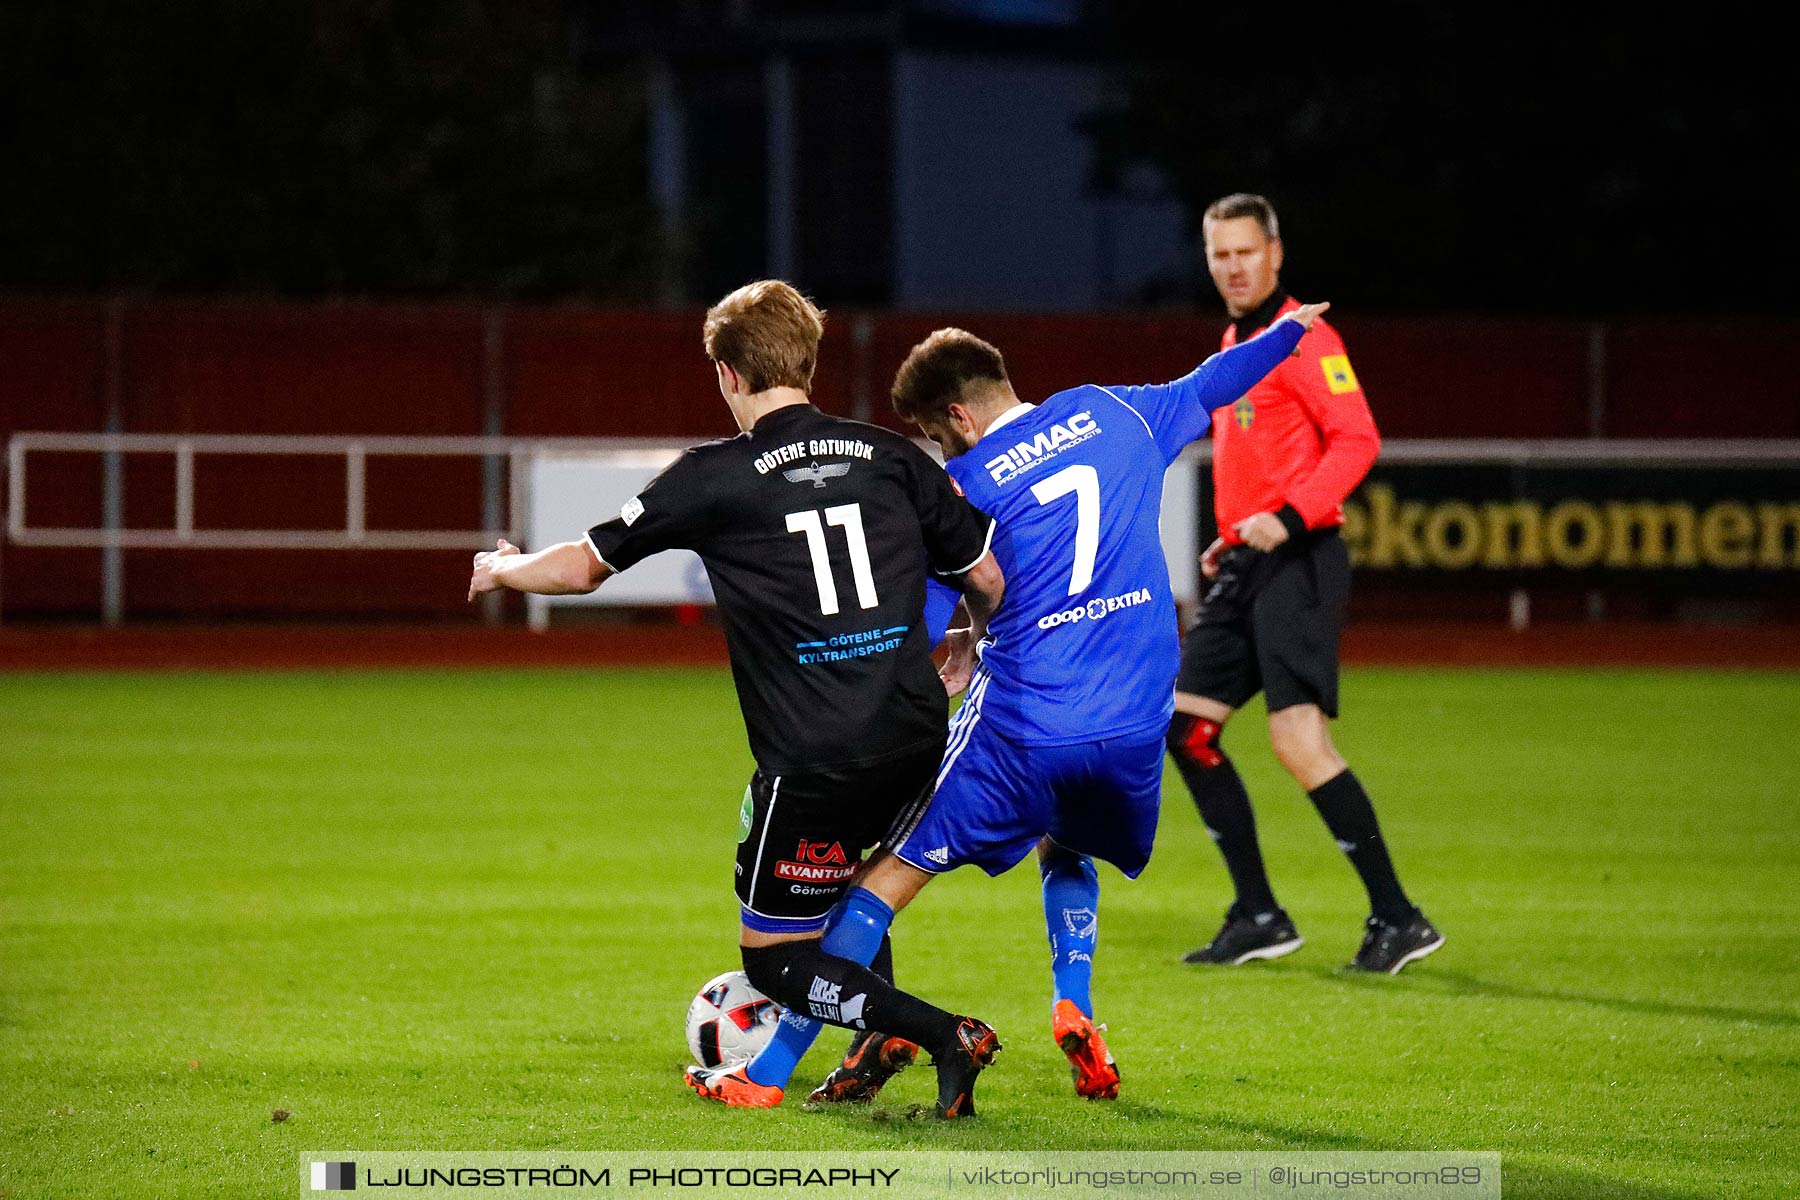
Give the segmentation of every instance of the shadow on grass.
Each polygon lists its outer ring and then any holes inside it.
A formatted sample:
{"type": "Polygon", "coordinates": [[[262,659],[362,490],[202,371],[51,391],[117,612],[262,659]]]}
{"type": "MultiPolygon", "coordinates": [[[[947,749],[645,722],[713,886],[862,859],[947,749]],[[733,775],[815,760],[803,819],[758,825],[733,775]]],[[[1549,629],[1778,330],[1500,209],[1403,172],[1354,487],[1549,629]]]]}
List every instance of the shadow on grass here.
{"type": "Polygon", "coordinates": [[[1383,1140],[1367,1138],[1359,1134],[1265,1121],[1219,1116],[1199,1120],[1208,1127],[1252,1138],[1258,1142],[1275,1143],[1271,1148],[1312,1151],[1382,1151],[1402,1148],[1383,1140]]]}
{"type": "Polygon", "coordinates": [[[1306,972],[1314,977],[1352,986],[1370,988],[1404,988],[1415,991],[1429,991],[1451,996],[1485,996],[1583,1005],[1643,1015],[1699,1018],[1785,1028],[1800,1026],[1800,1014],[1776,1010],[1652,1000],[1533,987],[1475,977],[1462,972],[1440,969],[1414,971],[1399,979],[1355,973],[1338,968],[1309,968],[1306,972]]]}

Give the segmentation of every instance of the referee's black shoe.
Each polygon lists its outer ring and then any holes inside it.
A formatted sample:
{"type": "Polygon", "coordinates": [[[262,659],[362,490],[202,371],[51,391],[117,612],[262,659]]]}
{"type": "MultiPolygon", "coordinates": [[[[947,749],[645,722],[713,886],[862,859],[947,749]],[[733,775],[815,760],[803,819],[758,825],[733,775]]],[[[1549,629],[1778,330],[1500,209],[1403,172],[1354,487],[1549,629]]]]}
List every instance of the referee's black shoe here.
{"type": "Polygon", "coordinates": [[[1183,962],[1196,964],[1239,965],[1254,960],[1279,958],[1297,950],[1305,943],[1285,911],[1279,908],[1256,914],[1246,914],[1236,902],[1227,911],[1224,924],[1209,944],[1186,955],[1183,962]]]}
{"type": "Polygon", "coordinates": [[[1372,915],[1368,918],[1363,941],[1349,968],[1354,970],[1397,975],[1405,966],[1434,952],[1444,945],[1445,938],[1420,911],[1415,909],[1409,919],[1393,924],[1372,915]]]}

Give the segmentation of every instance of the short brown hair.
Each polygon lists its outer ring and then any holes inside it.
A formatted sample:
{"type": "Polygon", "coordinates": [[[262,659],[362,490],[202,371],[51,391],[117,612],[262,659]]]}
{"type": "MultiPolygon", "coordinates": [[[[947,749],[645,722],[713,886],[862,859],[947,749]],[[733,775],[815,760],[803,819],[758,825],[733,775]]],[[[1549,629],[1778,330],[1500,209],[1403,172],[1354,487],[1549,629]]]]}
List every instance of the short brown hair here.
{"type": "Polygon", "coordinates": [[[1204,212],[1203,221],[1229,220],[1247,217],[1255,219],[1264,236],[1272,241],[1280,238],[1278,218],[1272,205],[1264,196],[1248,193],[1234,193],[1213,202],[1204,212]]]}
{"type": "Polygon", "coordinates": [[[941,418],[951,403],[962,403],[972,398],[970,389],[985,383],[1005,385],[1009,383],[1002,354],[995,346],[960,328],[938,329],[913,348],[897,372],[891,393],[894,410],[904,420],[916,422],[941,418]]]}
{"type": "Polygon", "coordinates": [[[726,364],[736,371],[753,394],[784,385],[809,392],[818,357],[818,348],[823,332],[825,313],[789,284],[779,280],[760,280],[736,289],[707,310],[703,331],[703,343],[708,359],[726,364]]]}

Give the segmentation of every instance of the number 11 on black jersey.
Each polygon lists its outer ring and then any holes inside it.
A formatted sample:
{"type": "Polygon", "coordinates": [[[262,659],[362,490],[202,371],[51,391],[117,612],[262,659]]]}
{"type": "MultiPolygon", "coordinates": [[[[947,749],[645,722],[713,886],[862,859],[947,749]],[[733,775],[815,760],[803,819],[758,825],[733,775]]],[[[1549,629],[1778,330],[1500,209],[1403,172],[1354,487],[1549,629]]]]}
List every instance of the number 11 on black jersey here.
{"type": "Polygon", "coordinates": [[[859,503],[824,508],[822,524],[820,510],[806,510],[786,515],[786,527],[789,533],[805,533],[810,553],[822,615],[830,616],[841,612],[837,588],[831,569],[824,530],[826,524],[843,528],[850,555],[853,578],[860,607],[865,610],[877,607],[879,603],[859,503]]]}

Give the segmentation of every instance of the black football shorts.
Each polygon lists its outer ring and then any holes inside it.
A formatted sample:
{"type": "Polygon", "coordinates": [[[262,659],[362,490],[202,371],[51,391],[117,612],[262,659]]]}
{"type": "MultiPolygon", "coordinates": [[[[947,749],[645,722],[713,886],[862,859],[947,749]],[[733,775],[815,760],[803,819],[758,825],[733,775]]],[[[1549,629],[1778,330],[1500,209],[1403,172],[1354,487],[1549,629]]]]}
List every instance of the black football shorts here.
{"type": "Polygon", "coordinates": [[[740,814],[735,886],[744,925],[766,933],[802,933],[822,931],[827,913],[848,888],[866,850],[883,841],[891,829],[908,821],[912,810],[928,801],[941,762],[944,743],[935,741],[871,764],[773,776],[755,772],[746,791],[740,814]]]}
{"type": "Polygon", "coordinates": [[[1351,580],[1347,548],[1335,529],[1313,531],[1266,554],[1246,546],[1234,547],[1223,556],[1219,573],[1202,601],[1195,624],[1182,639],[1177,691],[1213,699],[1237,709],[1262,690],[1269,713],[1307,702],[1318,705],[1330,718],[1338,715],[1339,638],[1351,580]]]}

